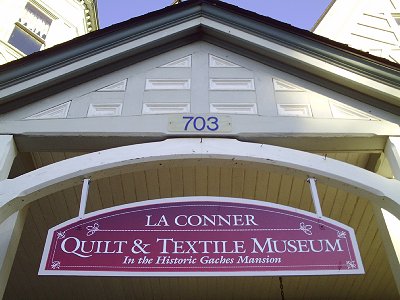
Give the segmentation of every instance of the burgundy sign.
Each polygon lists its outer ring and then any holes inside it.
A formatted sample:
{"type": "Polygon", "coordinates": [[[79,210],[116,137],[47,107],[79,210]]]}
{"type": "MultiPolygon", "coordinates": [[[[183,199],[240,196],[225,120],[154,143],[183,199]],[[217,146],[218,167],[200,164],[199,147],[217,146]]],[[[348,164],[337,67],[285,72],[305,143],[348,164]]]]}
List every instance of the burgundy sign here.
{"type": "Polygon", "coordinates": [[[224,276],[350,274],[363,274],[364,272],[353,230],[347,226],[326,218],[304,211],[269,203],[242,199],[210,197],[192,197],[188,198],[173,198],[129,204],[85,215],[84,219],[76,218],[68,221],[49,230],[39,272],[40,275],[124,276],[224,276]]]}

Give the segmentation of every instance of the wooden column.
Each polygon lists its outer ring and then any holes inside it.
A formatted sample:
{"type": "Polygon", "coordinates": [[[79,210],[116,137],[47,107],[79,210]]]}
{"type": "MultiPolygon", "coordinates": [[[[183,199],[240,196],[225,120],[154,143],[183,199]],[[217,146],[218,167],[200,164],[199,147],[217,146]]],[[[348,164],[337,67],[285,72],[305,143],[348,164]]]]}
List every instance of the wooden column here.
{"type": "MultiPolygon", "coordinates": [[[[16,252],[23,228],[26,215],[26,208],[24,210],[17,212],[12,215],[2,223],[0,225],[0,298],[3,298],[9,276],[16,252]]],[[[0,135],[0,181],[7,179],[13,162],[17,154],[17,149],[13,140],[13,136],[9,135],[0,135]]]]}
{"type": "MultiPolygon", "coordinates": [[[[395,216],[384,209],[375,205],[375,214],[382,237],[385,248],[388,258],[399,293],[400,293],[400,219],[395,216]]],[[[389,137],[385,149],[385,157],[389,163],[393,176],[393,180],[400,180],[400,137],[389,137]]],[[[398,195],[399,199],[400,195],[398,195]]]]}

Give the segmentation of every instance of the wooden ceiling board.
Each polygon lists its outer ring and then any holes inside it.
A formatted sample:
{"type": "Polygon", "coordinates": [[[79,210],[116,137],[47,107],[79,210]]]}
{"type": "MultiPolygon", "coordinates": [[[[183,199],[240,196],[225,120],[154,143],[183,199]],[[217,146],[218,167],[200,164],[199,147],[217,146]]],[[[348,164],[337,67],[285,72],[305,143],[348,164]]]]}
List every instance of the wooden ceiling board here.
{"type": "Polygon", "coordinates": [[[346,199],[346,200],[343,206],[342,212],[340,216],[341,223],[342,222],[346,224],[349,224],[349,222],[351,218],[354,211],[354,209],[357,203],[358,197],[359,196],[349,193],[348,192],[346,199]]]}
{"type": "MultiPolygon", "coordinates": [[[[219,195],[220,193],[220,167],[218,166],[208,166],[207,188],[207,195],[219,195]]],[[[254,189],[252,192],[253,192],[254,195],[254,189]]],[[[251,196],[250,199],[252,198],[251,196]]]]}
{"type": "Polygon", "coordinates": [[[114,205],[119,206],[117,205],[122,205],[127,203],[126,200],[127,199],[124,194],[124,190],[122,184],[122,177],[124,176],[118,175],[109,178],[111,188],[111,192],[113,199],[114,205]]]}
{"type": "MultiPolygon", "coordinates": [[[[349,299],[363,299],[370,298],[370,295],[366,296],[364,295],[364,291],[368,288],[370,283],[374,278],[377,272],[377,268],[381,267],[381,259],[383,260],[384,255],[383,251],[375,253],[378,255],[375,255],[373,261],[369,264],[366,265],[366,269],[367,271],[370,275],[364,278],[364,281],[360,278],[356,278],[354,281],[351,289],[349,289],[348,294],[345,296],[349,299]],[[382,253],[382,255],[378,254],[382,253]]],[[[381,291],[382,297],[385,293],[385,291],[381,291]]]]}
{"type": "Polygon", "coordinates": [[[21,175],[27,172],[28,172],[32,171],[36,169],[36,167],[33,161],[31,153],[23,152],[21,152],[17,154],[17,155],[14,159],[8,178],[11,179],[21,175]]]}
{"type": "Polygon", "coordinates": [[[303,183],[303,185],[301,195],[300,202],[298,207],[303,210],[310,211],[310,207],[314,212],[314,208],[311,194],[310,187],[306,180],[303,183]]]}
{"type": "MultiPolygon", "coordinates": [[[[88,200],[86,206],[86,212],[90,212],[95,211],[102,209],[106,207],[102,202],[98,185],[98,181],[94,181],[90,183],[90,186],[88,196],[88,200]]],[[[80,202],[80,196],[78,193],[76,196],[78,203],[80,202]]],[[[77,189],[73,188],[74,192],[78,192],[77,189]]],[[[82,188],[82,186],[79,187],[82,188]]],[[[78,211],[79,212],[79,208],[78,211]]]]}
{"type": "MultiPolygon", "coordinates": [[[[269,200],[266,200],[275,204],[278,198],[280,183],[281,185],[282,174],[281,174],[273,172],[269,174],[269,178],[268,182],[266,199],[263,199],[264,201],[267,199],[269,200]]],[[[293,198],[293,190],[292,188],[292,192],[289,198],[289,205],[290,207],[290,203],[293,198]]]]}
{"type": "Polygon", "coordinates": [[[137,201],[142,201],[148,199],[150,199],[148,195],[148,191],[146,177],[144,170],[139,172],[135,172],[134,175],[134,179],[136,191],[137,201]]]}
{"type": "Polygon", "coordinates": [[[244,172],[244,179],[242,197],[248,199],[254,199],[255,197],[255,190],[257,179],[257,169],[253,168],[249,168],[251,169],[245,169],[244,172]]]}
{"type": "Polygon", "coordinates": [[[122,183],[123,191],[126,201],[129,199],[132,199],[132,203],[133,202],[137,201],[136,191],[134,177],[135,176],[131,173],[129,173],[122,176],[122,183]]]}
{"type": "Polygon", "coordinates": [[[257,180],[255,190],[255,200],[261,200],[266,199],[267,192],[268,188],[269,178],[270,175],[269,172],[262,170],[257,170],[257,180]]]}
{"type": "Polygon", "coordinates": [[[190,196],[195,194],[195,167],[184,167],[182,173],[183,171],[183,180],[184,192],[184,196],[190,196]]]}
{"type": "Polygon", "coordinates": [[[233,169],[229,167],[227,168],[221,168],[220,175],[220,196],[224,196],[226,197],[229,195],[231,195],[232,185],[232,177],[233,169]]]}
{"type": "Polygon", "coordinates": [[[361,289],[358,295],[359,298],[362,299],[368,298],[370,294],[374,294],[374,291],[380,287],[376,285],[384,275],[386,273],[384,272],[379,272],[379,268],[381,268],[381,264],[384,263],[385,257],[385,253],[383,248],[382,251],[378,251],[376,256],[374,258],[374,263],[370,270],[373,274],[373,276],[371,276],[365,280],[364,286],[366,286],[366,288],[361,289]],[[373,289],[370,288],[373,287],[373,289]]]}
{"type": "Polygon", "coordinates": [[[160,193],[160,185],[158,179],[159,181],[158,170],[156,169],[152,169],[154,170],[149,170],[145,171],[145,175],[146,185],[150,187],[150,188],[147,189],[149,199],[154,199],[161,198],[160,193]]]}
{"type": "Polygon", "coordinates": [[[234,167],[232,171],[232,184],[231,182],[232,190],[232,194],[231,192],[232,197],[238,198],[242,198],[243,196],[243,188],[245,180],[244,181],[245,173],[244,168],[235,166],[234,167]]]}
{"type": "MultiPolygon", "coordinates": [[[[164,198],[170,198],[172,195],[171,178],[170,173],[170,169],[166,167],[158,169],[158,173],[157,176],[159,180],[158,182],[159,190],[159,197],[164,198]]],[[[153,189],[153,185],[149,185],[152,186],[153,189]]],[[[152,198],[155,199],[157,198],[152,198]]]]}
{"type": "MultiPolygon", "coordinates": [[[[376,282],[374,287],[372,284],[369,288],[370,291],[373,286],[373,288],[372,293],[376,293],[375,294],[371,294],[376,298],[374,299],[380,299],[381,295],[380,294],[380,290],[375,287],[377,286],[386,291],[392,291],[397,289],[396,284],[392,278],[393,278],[393,274],[390,268],[389,268],[387,269],[386,269],[385,273],[381,280],[376,282]]],[[[395,294],[395,297],[399,298],[399,296],[395,294]]]]}
{"type": "Polygon", "coordinates": [[[79,204],[80,199],[76,193],[74,188],[70,188],[62,191],[61,192],[64,196],[64,200],[66,204],[68,212],[72,219],[72,217],[77,215],[79,211],[79,207],[80,203],[79,204]]]}
{"type": "Polygon", "coordinates": [[[104,208],[114,207],[114,201],[109,178],[103,178],[98,180],[97,181],[97,187],[99,192],[99,196],[101,200],[101,202],[104,208]]]}

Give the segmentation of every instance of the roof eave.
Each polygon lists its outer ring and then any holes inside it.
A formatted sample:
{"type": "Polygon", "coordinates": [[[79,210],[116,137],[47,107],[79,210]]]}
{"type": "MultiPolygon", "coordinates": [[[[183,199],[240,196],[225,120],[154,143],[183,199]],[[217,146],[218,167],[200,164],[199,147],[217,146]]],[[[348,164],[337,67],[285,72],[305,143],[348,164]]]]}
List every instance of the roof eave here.
{"type": "MultiPolygon", "coordinates": [[[[311,33],[271,19],[243,10],[231,5],[212,0],[195,0],[176,5],[122,23],[88,35],[6,65],[0,69],[0,89],[4,89],[16,84],[55,70],[141,38],[201,17],[241,30],[262,39],[267,40],[324,61],[359,75],[395,88],[400,87],[400,66],[334,42],[311,33]]],[[[216,28],[211,28],[200,24],[168,37],[128,51],[99,60],[56,78],[49,82],[43,82],[4,97],[0,101],[0,111],[8,110],[13,106],[9,102],[34,94],[41,95],[41,91],[66,80],[83,80],[81,76],[114,63],[114,68],[124,66],[123,62],[128,57],[136,56],[144,59],[157,54],[156,47],[168,48],[168,45],[185,44],[201,35],[216,36],[228,43],[236,43],[231,35],[216,28]]],[[[394,107],[400,109],[400,99],[394,95],[386,95],[376,91],[374,97],[388,103],[390,111],[394,107]]],[[[270,49],[264,49],[259,53],[265,53],[269,51],[266,55],[290,64],[295,68],[302,69],[308,66],[302,66],[300,61],[288,60],[280,53],[272,53],[270,49]]],[[[252,52],[254,46],[245,42],[240,45],[252,52]]],[[[347,88],[358,89],[354,85],[347,88]]],[[[320,75],[329,77],[329,73],[320,75]]],[[[91,80],[90,75],[85,80],[91,80]]]]}

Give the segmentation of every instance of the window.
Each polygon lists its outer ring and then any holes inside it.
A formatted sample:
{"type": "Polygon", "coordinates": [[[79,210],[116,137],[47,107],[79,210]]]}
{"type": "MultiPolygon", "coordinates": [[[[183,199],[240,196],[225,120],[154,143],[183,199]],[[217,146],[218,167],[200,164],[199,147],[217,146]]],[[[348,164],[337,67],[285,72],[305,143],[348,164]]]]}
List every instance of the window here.
{"type": "Polygon", "coordinates": [[[37,8],[28,2],[25,8],[23,16],[17,22],[13,31],[9,39],[9,43],[27,55],[40,50],[45,41],[48,32],[52,21],[53,20],[43,13],[37,8]]]}

